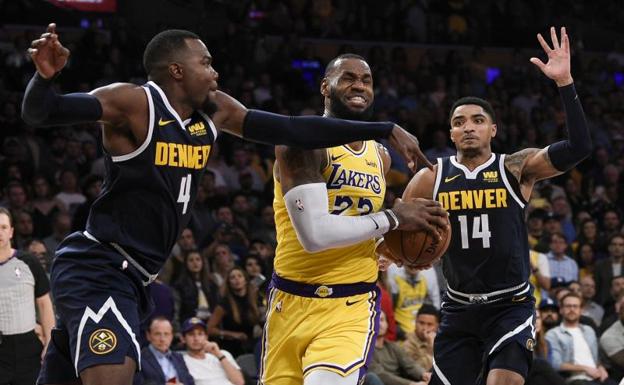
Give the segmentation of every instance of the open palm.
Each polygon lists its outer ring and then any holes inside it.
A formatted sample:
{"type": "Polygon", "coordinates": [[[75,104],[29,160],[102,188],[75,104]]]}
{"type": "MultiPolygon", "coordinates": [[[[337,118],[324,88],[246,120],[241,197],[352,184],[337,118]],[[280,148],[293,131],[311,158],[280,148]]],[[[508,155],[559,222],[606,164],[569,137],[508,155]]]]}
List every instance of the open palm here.
{"type": "Polygon", "coordinates": [[[565,27],[561,27],[561,42],[559,42],[555,28],[551,26],[550,31],[553,47],[552,49],[540,33],[537,36],[538,40],[548,57],[547,64],[538,58],[533,57],[529,60],[534,64],[548,77],[556,82],[560,86],[568,84],[572,82],[570,67],[570,48],[569,39],[565,27]]]}

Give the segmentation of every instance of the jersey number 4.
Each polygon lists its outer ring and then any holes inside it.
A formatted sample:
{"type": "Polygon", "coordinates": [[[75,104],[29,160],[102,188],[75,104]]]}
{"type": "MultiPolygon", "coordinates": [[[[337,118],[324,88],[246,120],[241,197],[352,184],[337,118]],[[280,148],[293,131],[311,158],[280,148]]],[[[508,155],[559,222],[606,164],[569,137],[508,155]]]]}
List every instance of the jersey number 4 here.
{"type": "MultiPolygon", "coordinates": [[[[482,214],[479,216],[472,217],[473,222],[472,225],[472,239],[482,239],[482,248],[490,248],[490,241],[491,233],[489,229],[489,219],[488,214],[482,214]]],[[[468,216],[459,214],[458,219],[460,223],[462,249],[469,249],[469,223],[468,216]]]]}
{"type": "Polygon", "coordinates": [[[182,214],[184,215],[187,211],[188,207],[188,204],[190,200],[190,195],[192,175],[187,173],[187,176],[181,179],[181,184],[178,198],[177,202],[183,204],[182,214]]]}

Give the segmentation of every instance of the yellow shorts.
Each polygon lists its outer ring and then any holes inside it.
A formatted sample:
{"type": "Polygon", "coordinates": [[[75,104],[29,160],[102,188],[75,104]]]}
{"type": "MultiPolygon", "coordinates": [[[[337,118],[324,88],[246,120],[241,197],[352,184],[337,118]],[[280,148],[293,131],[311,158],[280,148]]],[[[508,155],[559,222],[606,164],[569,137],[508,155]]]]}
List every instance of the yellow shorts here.
{"type": "Polygon", "coordinates": [[[359,369],[362,377],[371,358],[378,326],[379,310],[379,294],[375,287],[369,292],[343,297],[307,297],[288,293],[274,287],[270,289],[267,316],[262,342],[262,358],[260,366],[260,385],[292,385],[303,384],[304,377],[312,371],[319,369],[331,371],[346,376],[359,369]]]}

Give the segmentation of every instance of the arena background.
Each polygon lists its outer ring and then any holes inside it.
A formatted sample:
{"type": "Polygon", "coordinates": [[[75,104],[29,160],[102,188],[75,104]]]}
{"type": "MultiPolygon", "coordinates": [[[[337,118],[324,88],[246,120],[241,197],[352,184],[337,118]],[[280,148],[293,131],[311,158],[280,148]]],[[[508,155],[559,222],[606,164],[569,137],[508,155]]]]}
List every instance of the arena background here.
{"type": "MultiPolygon", "coordinates": [[[[352,52],[364,55],[373,70],[376,91],[374,120],[393,120],[415,134],[430,157],[453,152],[448,136],[448,114],[451,103],[461,96],[472,95],[488,99],[496,109],[498,132],[493,144],[494,151],[510,153],[525,147],[541,147],[566,137],[564,116],[555,84],[529,62],[530,56],[543,56],[535,35],[547,32],[549,26],[566,26],[572,43],[572,74],[586,113],[594,144],[593,154],[572,171],[537,186],[529,206],[531,246],[539,252],[549,252],[548,232],[560,230],[566,235],[570,255],[580,266],[582,275],[594,275],[594,262],[610,257],[609,238],[622,233],[624,150],[624,11],[621,1],[405,0],[398,1],[314,0],[257,1],[144,0],[91,2],[76,0],[0,0],[0,188],[2,205],[10,209],[15,217],[14,248],[25,248],[35,239],[43,240],[48,252],[38,257],[47,270],[57,243],[70,231],[83,229],[90,202],[98,191],[103,169],[100,133],[97,124],[34,129],[20,119],[20,107],[24,89],[34,70],[26,51],[31,41],[41,34],[49,22],[57,22],[60,38],[73,54],[56,82],[61,92],[86,91],[112,82],[125,81],[141,84],[146,81],[141,62],[144,45],[155,33],[170,28],[183,28],[199,33],[213,56],[221,88],[248,106],[289,115],[322,114],[322,100],[318,91],[325,64],[338,53],[352,52]],[[50,185],[47,193],[36,187],[44,182],[50,185]],[[582,246],[588,244],[588,255],[581,256],[582,246]],[[46,205],[53,208],[44,213],[37,208],[46,205]]],[[[243,266],[249,255],[256,255],[264,277],[269,277],[276,236],[271,212],[273,148],[245,142],[223,134],[212,152],[208,173],[190,226],[174,250],[174,261],[162,277],[163,286],[178,293],[185,277],[184,252],[198,248],[206,265],[205,287],[224,285],[222,276],[233,263],[243,266]]],[[[404,162],[394,153],[387,204],[398,195],[411,176],[404,162]]],[[[175,325],[196,311],[181,307],[178,295],[175,307],[157,310],[173,320],[175,325]]],[[[223,341],[239,354],[253,353],[253,344],[244,345],[223,341]]],[[[619,381],[623,374],[614,363],[612,377],[619,381]]],[[[612,303],[594,299],[607,309],[612,303]]],[[[610,325],[595,325],[600,332],[610,325]]],[[[260,288],[264,281],[256,275],[260,288]]]]}

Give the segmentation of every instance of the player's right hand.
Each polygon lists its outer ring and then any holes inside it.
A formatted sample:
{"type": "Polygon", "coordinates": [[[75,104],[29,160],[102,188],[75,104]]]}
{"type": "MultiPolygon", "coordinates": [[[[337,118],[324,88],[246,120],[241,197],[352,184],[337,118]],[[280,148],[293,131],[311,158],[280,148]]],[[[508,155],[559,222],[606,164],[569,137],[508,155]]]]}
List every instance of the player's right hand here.
{"type": "Polygon", "coordinates": [[[42,34],[40,38],[32,41],[31,46],[28,51],[39,74],[46,79],[50,79],[66,65],[70,52],[67,48],[63,47],[58,38],[56,31],[56,23],[50,23],[47,28],[47,32],[42,34]]]}
{"type": "Polygon", "coordinates": [[[406,202],[398,197],[392,210],[399,220],[399,224],[398,229],[405,231],[425,231],[441,240],[441,236],[437,227],[444,228],[448,227],[448,212],[441,206],[439,202],[422,198],[417,198],[406,202]]]}
{"type": "Polygon", "coordinates": [[[420,162],[430,169],[433,169],[433,165],[429,161],[420,148],[418,139],[413,135],[398,125],[395,124],[389,138],[389,143],[394,149],[400,153],[407,163],[412,172],[416,172],[418,169],[417,167],[420,162]]]}

